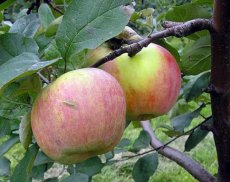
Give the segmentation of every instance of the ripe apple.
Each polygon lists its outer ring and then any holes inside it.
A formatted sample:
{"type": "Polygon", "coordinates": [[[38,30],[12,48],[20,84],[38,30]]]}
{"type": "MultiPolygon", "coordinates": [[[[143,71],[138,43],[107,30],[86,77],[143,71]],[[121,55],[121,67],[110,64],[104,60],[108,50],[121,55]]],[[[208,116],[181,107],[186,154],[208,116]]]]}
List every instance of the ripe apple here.
{"type": "Polygon", "coordinates": [[[109,74],[102,70],[95,68],[86,68],[69,72],[64,74],[44,89],[38,97],[33,105],[31,116],[31,121],[33,133],[36,140],[41,149],[51,158],[63,164],[71,164],[79,162],[91,157],[110,151],[119,141],[123,133],[125,126],[126,103],[124,94],[122,89],[118,82],[109,74]]]}
{"type": "MultiPolygon", "coordinates": [[[[128,54],[123,54],[112,61],[110,61],[102,65],[100,68],[106,71],[115,77],[121,85],[125,93],[127,105],[127,116],[126,114],[128,120],[137,120],[135,121],[150,119],[157,116],[162,115],[168,112],[175,103],[179,94],[180,89],[181,85],[181,75],[180,70],[175,59],[171,54],[171,53],[164,48],[158,45],[154,44],[150,44],[148,47],[144,48],[138,53],[134,57],[129,57],[128,54]]],[[[90,53],[96,54],[101,49],[96,49],[90,53]]],[[[95,58],[94,62],[98,61],[95,58]]],[[[93,62],[91,59],[91,63],[93,62]]]]}

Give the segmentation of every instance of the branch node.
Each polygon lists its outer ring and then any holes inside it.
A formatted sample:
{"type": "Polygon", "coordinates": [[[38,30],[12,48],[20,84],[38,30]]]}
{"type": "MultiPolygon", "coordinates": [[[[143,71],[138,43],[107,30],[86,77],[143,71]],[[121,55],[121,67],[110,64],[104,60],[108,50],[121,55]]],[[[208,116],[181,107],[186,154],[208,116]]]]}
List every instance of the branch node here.
{"type": "Polygon", "coordinates": [[[213,84],[209,84],[207,88],[203,89],[204,92],[211,94],[215,96],[220,96],[225,97],[230,95],[230,90],[227,90],[219,89],[215,86],[213,84]]]}
{"type": "Polygon", "coordinates": [[[213,84],[209,84],[208,87],[203,89],[203,91],[210,94],[214,94],[218,95],[219,94],[217,90],[213,84]]]}
{"type": "Polygon", "coordinates": [[[165,21],[162,23],[162,27],[165,28],[165,29],[174,27],[182,24],[181,22],[175,22],[169,21],[165,21]]]}
{"type": "Polygon", "coordinates": [[[135,43],[131,45],[130,46],[130,50],[128,54],[131,58],[132,57],[136,55],[143,47],[137,42],[138,43],[135,43]]]}
{"type": "Polygon", "coordinates": [[[201,130],[204,130],[213,132],[214,131],[213,128],[213,124],[204,124],[200,126],[201,130]]]}

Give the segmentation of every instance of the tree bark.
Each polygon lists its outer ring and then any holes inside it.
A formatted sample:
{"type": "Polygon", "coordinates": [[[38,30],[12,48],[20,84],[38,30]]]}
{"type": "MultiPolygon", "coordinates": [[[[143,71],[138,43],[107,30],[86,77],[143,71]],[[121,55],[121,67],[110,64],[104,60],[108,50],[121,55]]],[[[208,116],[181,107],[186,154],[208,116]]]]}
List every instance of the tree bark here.
{"type": "Polygon", "coordinates": [[[211,33],[212,55],[211,78],[211,83],[210,87],[212,88],[211,93],[211,101],[212,109],[214,124],[214,136],[217,152],[219,168],[218,169],[218,182],[230,182],[230,0],[215,0],[214,5],[213,25],[214,29],[211,33]]]}

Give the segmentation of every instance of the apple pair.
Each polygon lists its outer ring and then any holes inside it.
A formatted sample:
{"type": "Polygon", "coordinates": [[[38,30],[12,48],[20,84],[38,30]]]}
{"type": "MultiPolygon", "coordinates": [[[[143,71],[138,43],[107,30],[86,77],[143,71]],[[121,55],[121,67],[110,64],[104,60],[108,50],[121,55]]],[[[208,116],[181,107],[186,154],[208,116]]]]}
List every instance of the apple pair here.
{"type": "MultiPolygon", "coordinates": [[[[166,49],[154,44],[150,45],[134,56],[130,57],[125,53],[114,60],[106,63],[100,67],[102,70],[95,68],[85,68],[69,72],[61,76],[43,90],[34,103],[32,110],[31,120],[33,133],[38,144],[41,148],[48,156],[57,161],[66,164],[71,164],[79,162],[86,159],[112,150],[119,141],[124,131],[126,120],[138,120],[149,119],[163,114],[169,111],[175,102],[179,93],[181,81],[180,75],[180,71],[174,58],[166,49]]],[[[90,65],[110,51],[107,47],[100,47],[89,52],[88,60],[86,64],[90,65]],[[102,56],[101,51],[104,51],[102,56]]]]}

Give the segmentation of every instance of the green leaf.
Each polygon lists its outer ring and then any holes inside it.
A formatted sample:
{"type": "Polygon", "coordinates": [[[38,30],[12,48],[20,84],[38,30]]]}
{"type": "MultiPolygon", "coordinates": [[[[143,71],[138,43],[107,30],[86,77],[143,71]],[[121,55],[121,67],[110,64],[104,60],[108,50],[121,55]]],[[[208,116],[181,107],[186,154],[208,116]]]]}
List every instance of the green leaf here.
{"type": "Polygon", "coordinates": [[[44,28],[45,28],[46,30],[49,25],[55,18],[50,8],[47,4],[42,3],[39,7],[38,12],[41,23],[44,28]]]}
{"type": "Polygon", "coordinates": [[[172,137],[173,137],[183,134],[181,132],[175,131],[171,126],[164,124],[160,124],[162,125],[158,125],[155,129],[159,129],[158,128],[162,130],[162,132],[164,132],[167,136],[172,137]]]}
{"type": "Polygon", "coordinates": [[[0,66],[0,71],[1,75],[0,80],[0,90],[1,90],[3,86],[10,83],[15,80],[21,78],[31,75],[39,70],[44,68],[56,62],[58,60],[44,61],[40,61],[38,57],[34,54],[26,52],[21,54],[20,55],[13,58],[8,61],[0,66]]]}
{"type": "Polygon", "coordinates": [[[114,152],[112,151],[113,152],[108,152],[104,154],[105,157],[107,162],[114,157],[114,152]]]}
{"type": "Polygon", "coordinates": [[[38,166],[43,164],[55,162],[53,160],[48,157],[48,156],[43,153],[44,152],[39,151],[34,162],[34,166],[38,166]]]}
{"type": "Polygon", "coordinates": [[[167,136],[173,138],[171,137],[175,137],[180,135],[183,133],[173,130],[163,130],[163,131],[167,136]]]}
{"type": "Polygon", "coordinates": [[[198,5],[195,3],[187,3],[180,6],[175,6],[168,11],[167,11],[166,15],[166,19],[170,21],[183,22],[197,18],[209,18],[211,17],[211,13],[207,11],[207,9],[203,7],[198,5]]]}
{"type": "Polygon", "coordinates": [[[174,117],[171,121],[171,123],[175,131],[181,132],[185,131],[183,130],[190,125],[193,119],[199,116],[200,112],[203,108],[204,107],[206,106],[202,105],[199,108],[192,112],[188,112],[184,114],[174,117]]]}
{"type": "MultiPolygon", "coordinates": [[[[100,172],[101,170],[104,166],[104,165],[101,161],[99,157],[93,157],[89,159],[84,161],[77,164],[76,165],[76,171],[82,173],[86,174],[90,177],[100,172]]],[[[74,168],[72,167],[68,169],[68,172],[70,172],[70,174],[74,173],[74,168]]]]}
{"type": "Polygon", "coordinates": [[[194,76],[190,76],[190,80],[189,81],[184,87],[184,96],[187,102],[190,101],[195,98],[199,96],[203,93],[203,89],[207,88],[209,84],[210,80],[210,75],[211,77],[210,71],[205,71],[207,72],[204,72],[194,76]]]}
{"type": "Polygon", "coordinates": [[[9,159],[8,161],[8,159],[4,157],[0,157],[0,176],[10,176],[10,165],[11,163],[9,159]]]}
{"type": "Polygon", "coordinates": [[[45,34],[47,37],[50,37],[56,34],[57,31],[60,24],[61,24],[63,17],[64,16],[61,16],[57,18],[51,22],[49,26],[48,26],[46,31],[45,34]]]}
{"type": "Polygon", "coordinates": [[[206,36],[199,39],[193,43],[191,44],[187,44],[182,53],[181,62],[179,62],[179,64],[181,68],[183,73],[189,75],[195,75],[205,71],[210,70],[211,66],[211,54],[210,50],[211,50],[210,40],[210,36],[206,36]]]}
{"type": "Polygon", "coordinates": [[[7,118],[0,116],[0,137],[2,137],[6,135],[10,135],[11,131],[11,129],[10,120],[7,118]]]}
{"type": "Polygon", "coordinates": [[[135,141],[131,150],[131,151],[136,152],[140,151],[140,150],[145,148],[149,146],[150,142],[150,137],[148,133],[146,131],[142,130],[139,135],[137,139],[135,141]]]}
{"type": "Polygon", "coordinates": [[[49,169],[52,167],[53,163],[45,163],[47,164],[38,165],[40,166],[35,166],[32,168],[31,177],[36,179],[40,179],[40,180],[44,179],[44,173],[49,169]]]}
{"type": "Polygon", "coordinates": [[[31,112],[29,112],[25,114],[21,120],[21,122],[19,128],[19,135],[20,141],[25,149],[27,149],[32,141],[32,136],[31,119],[31,112]]]}
{"type": "Polygon", "coordinates": [[[58,29],[56,37],[56,41],[60,51],[64,59],[68,61],[69,60],[74,59],[75,56],[84,49],[88,48],[90,49],[94,49],[105,41],[119,34],[124,28],[127,24],[132,13],[133,9],[129,6],[121,6],[131,1],[129,0],[122,0],[118,1],[110,0],[83,0],[73,0],[66,11],[63,20],[58,29]]]}
{"type": "Polygon", "coordinates": [[[11,179],[11,182],[29,182],[29,180],[30,176],[34,161],[38,152],[39,148],[37,144],[33,144],[28,150],[23,158],[18,164],[15,168],[14,172],[11,179]]]}
{"type": "Polygon", "coordinates": [[[38,47],[35,41],[31,38],[30,38],[23,37],[23,35],[15,33],[5,33],[7,34],[0,35],[0,65],[13,58],[25,52],[29,52],[32,53],[37,54],[38,50],[38,47]]]}
{"type": "MultiPolygon", "coordinates": [[[[26,103],[28,103],[28,95],[23,95],[19,97],[15,98],[6,95],[5,92],[10,92],[10,89],[7,88],[14,84],[10,84],[4,91],[2,95],[0,95],[0,116],[1,116],[7,119],[12,123],[16,124],[16,122],[19,127],[20,119],[20,116],[24,115],[28,110],[28,107],[31,107],[31,105],[26,103]]],[[[13,124],[12,126],[11,124],[11,130],[19,129],[18,128],[18,127],[16,129],[13,124]]]]}
{"type": "Polygon", "coordinates": [[[171,119],[179,115],[190,111],[190,110],[194,110],[196,108],[194,108],[183,99],[179,99],[173,107],[168,114],[170,118],[171,119]]]}
{"type": "Polygon", "coordinates": [[[52,37],[47,37],[46,38],[45,33],[43,33],[39,34],[39,35],[35,37],[36,43],[37,43],[39,47],[39,51],[38,51],[41,58],[43,56],[44,52],[44,51],[49,45],[53,39],[52,37]]]}
{"type": "Polygon", "coordinates": [[[9,31],[11,33],[19,33],[25,36],[26,37],[33,37],[37,31],[40,25],[40,22],[38,17],[37,14],[30,14],[25,16],[24,16],[17,20],[12,26],[9,31]]]}
{"type": "Polygon", "coordinates": [[[175,58],[178,62],[180,60],[180,56],[177,49],[176,49],[169,44],[164,40],[157,40],[156,43],[167,49],[175,58]]]}
{"type": "Polygon", "coordinates": [[[0,12],[0,23],[1,23],[3,19],[3,15],[1,11],[0,12]]]}
{"type": "Polygon", "coordinates": [[[4,10],[5,9],[6,9],[13,4],[16,0],[7,0],[4,2],[0,3],[0,11],[4,10]]]}
{"type": "MultiPolygon", "coordinates": [[[[194,148],[206,137],[209,132],[210,131],[204,130],[202,130],[201,127],[198,127],[198,128],[194,130],[195,131],[191,133],[185,143],[185,151],[189,151],[194,148]]],[[[208,120],[205,124],[211,124],[212,122],[212,118],[208,120]]]]}
{"type": "Polygon", "coordinates": [[[130,144],[130,140],[127,138],[123,138],[116,146],[117,148],[121,148],[126,147],[130,144]]]}
{"type": "Polygon", "coordinates": [[[133,169],[132,174],[133,177],[135,182],[148,182],[149,179],[154,173],[157,168],[158,164],[158,154],[156,153],[152,153],[154,154],[149,154],[144,156],[139,159],[138,160],[135,164],[133,169]]]}
{"type": "MultiPolygon", "coordinates": [[[[211,18],[212,15],[208,9],[196,3],[187,3],[180,6],[175,6],[167,11],[166,15],[166,19],[170,21],[180,22],[184,22],[190,20],[198,18],[211,18]]],[[[189,36],[186,38],[195,39],[195,40],[205,35],[209,35],[207,31],[200,31],[202,32],[197,32],[189,36]]]]}
{"type": "Polygon", "coordinates": [[[212,7],[213,5],[213,0],[194,0],[192,1],[194,4],[201,5],[207,5],[212,7]]]}
{"type": "Polygon", "coordinates": [[[80,173],[77,173],[73,174],[69,176],[60,182],[78,182],[76,181],[83,182],[89,182],[89,177],[85,174],[80,173]]]}
{"type": "Polygon", "coordinates": [[[58,48],[56,44],[56,41],[54,40],[52,40],[49,45],[45,48],[43,53],[42,58],[46,60],[50,60],[54,59],[61,58],[61,55],[58,48]]]}
{"type": "Polygon", "coordinates": [[[10,150],[15,144],[19,142],[19,137],[14,135],[12,135],[10,139],[7,140],[7,141],[0,145],[0,157],[10,150]]]}
{"type": "Polygon", "coordinates": [[[35,99],[36,95],[41,92],[42,86],[42,82],[38,75],[36,74],[34,74],[30,76],[25,78],[26,79],[20,80],[19,84],[21,85],[15,90],[15,91],[12,95],[13,97],[17,97],[26,93],[28,93],[32,99],[35,99]]]}

